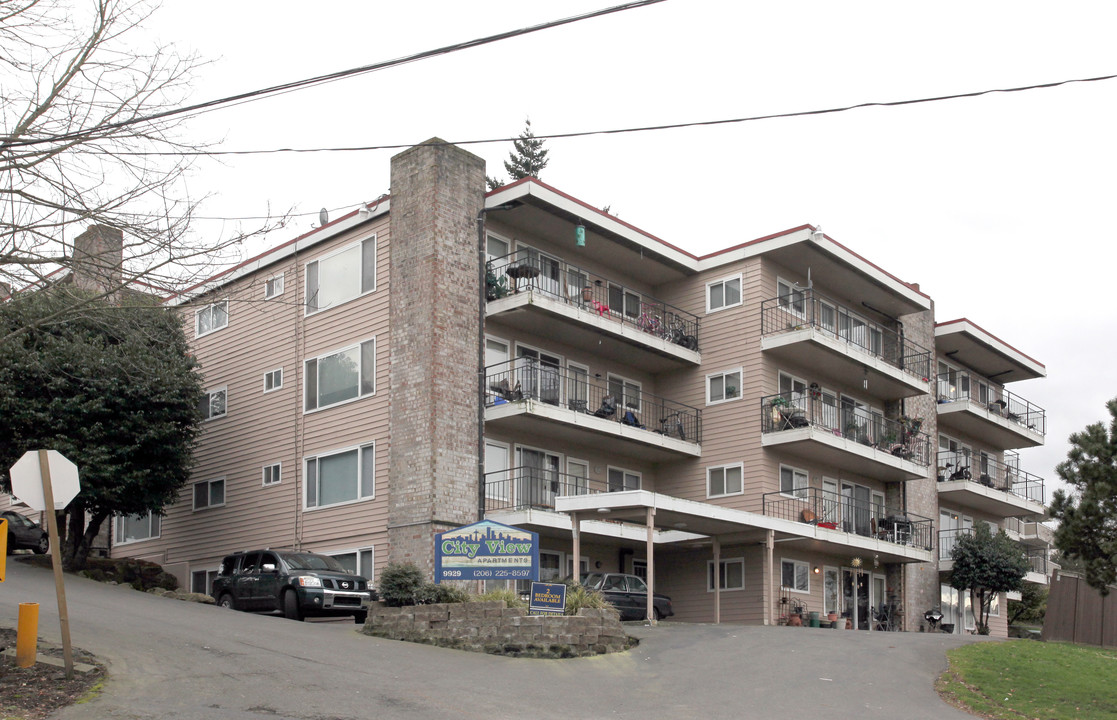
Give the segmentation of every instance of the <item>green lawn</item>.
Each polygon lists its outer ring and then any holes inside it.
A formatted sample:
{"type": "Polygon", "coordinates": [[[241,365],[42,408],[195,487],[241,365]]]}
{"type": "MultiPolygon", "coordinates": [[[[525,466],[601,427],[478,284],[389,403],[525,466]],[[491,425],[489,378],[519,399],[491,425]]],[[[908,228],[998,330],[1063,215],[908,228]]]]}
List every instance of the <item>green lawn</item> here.
{"type": "Polygon", "coordinates": [[[985,717],[1006,719],[1077,720],[1104,719],[1111,720],[1117,716],[1117,650],[1057,643],[1048,643],[1024,640],[972,644],[950,651],[948,655],[950,669],[939,681],[937,687],[947,700],[985,717]]]}

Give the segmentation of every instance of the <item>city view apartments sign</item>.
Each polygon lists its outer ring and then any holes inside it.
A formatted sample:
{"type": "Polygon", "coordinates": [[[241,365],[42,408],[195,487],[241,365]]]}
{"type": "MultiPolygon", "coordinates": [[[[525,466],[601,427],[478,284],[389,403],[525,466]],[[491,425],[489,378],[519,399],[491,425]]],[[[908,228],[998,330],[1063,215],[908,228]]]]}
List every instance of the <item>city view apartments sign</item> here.
{"type": "Polygon", "coordinates": [[[539,549],[538,534],[496,522],[486,520],[435,535],[435,580],[438,584],[445,580],[539,580],[539,549]]]}

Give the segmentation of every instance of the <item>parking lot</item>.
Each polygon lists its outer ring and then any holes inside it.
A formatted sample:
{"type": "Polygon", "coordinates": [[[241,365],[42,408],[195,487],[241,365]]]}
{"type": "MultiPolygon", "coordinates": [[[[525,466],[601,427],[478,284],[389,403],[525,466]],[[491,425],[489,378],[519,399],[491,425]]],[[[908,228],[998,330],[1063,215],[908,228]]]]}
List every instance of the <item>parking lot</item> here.
{"type": "MultiPolygon", "coordinates": [[[[570,718],[688,718],[761,717],[956,718],[971,717],[942,703],[933,691],[933,679],[945,666],[945,650],[978,639],[935,634],[870,633],[802,628],[699,625],[665,622],[654,628],[637,623],[625,625],[642,643],[628,653],[577,660],[527,660],[477,654],[360,636],[351,621],[296,622],[150,596],[133,590],[66,576],[73,642],[107,662],[111,676],[100,699],[62,711],[61,718],[355,718],[508,718],[557,711],[570,718]]],[[[15,627],[18,602],[40,602],[40,636],[59,641],[52,573],[11,561],[7,582],[0,586],[0,624],[15,627]]]]}

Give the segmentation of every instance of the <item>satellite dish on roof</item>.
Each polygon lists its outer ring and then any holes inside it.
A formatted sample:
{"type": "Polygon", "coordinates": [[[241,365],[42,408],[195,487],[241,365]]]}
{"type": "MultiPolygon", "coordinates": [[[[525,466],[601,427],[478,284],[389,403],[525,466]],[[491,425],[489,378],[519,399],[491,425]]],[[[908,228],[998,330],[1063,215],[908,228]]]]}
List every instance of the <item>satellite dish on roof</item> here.
{"type": "Polygon", "coordinates": [[[320,226],[325,226],[329,221],[327,208],[322,208],[319,214],[319,218],[320,226]]]}

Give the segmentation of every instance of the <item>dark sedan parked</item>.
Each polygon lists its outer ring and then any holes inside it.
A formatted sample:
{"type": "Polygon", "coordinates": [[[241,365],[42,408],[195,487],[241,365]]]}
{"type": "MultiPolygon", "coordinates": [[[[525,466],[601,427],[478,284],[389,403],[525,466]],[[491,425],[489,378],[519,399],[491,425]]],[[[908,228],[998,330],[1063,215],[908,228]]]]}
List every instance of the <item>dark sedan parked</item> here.
{"type": "Polygon", "coordinates": [[[7,520],[8,526],[7,551],[10,553],[17,549],[29,549],[38,554],[45,554],[49,548],[48,533],[43,527],[20,514],[13,511],[3,511],[0,515],[0,519],[7,520]]]}
{"type": "MultiPolygon", "coordinates": [[[[636,575],[617,573],[590,573],[582,577],[581,584],[587,588],[600,591],[613,606],[619,611],[621,620],[641,620],[646,618],[647,610],[647,586],[644,580],[636,575]]],[[[673,615],[671,598],[657,593],[653,597],[653,611],[656,621],[673,615]]]]}

